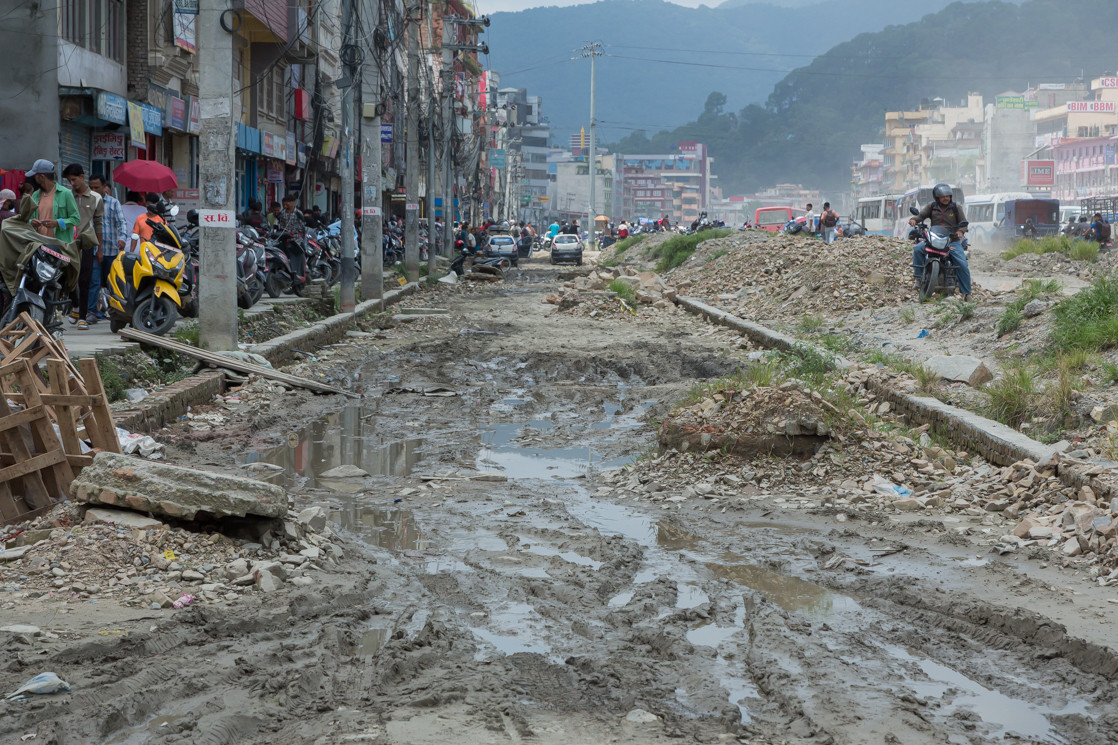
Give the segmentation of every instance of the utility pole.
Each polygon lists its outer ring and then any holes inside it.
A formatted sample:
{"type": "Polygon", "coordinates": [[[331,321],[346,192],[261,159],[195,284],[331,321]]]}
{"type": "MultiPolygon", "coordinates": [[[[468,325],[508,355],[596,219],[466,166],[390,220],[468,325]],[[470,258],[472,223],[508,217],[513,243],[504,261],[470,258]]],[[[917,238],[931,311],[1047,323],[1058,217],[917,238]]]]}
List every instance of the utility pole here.
{"type": "Polygon", "coordinates": [[[429,107],[428,126],[428,163],[426,197],[427,231],[428,278],[434,278],[436,266],[436,230],[434,209],[435,199],[436,148],[435,143],[435,116],[437,109],[437,98],[435,89],[432,84],[429,107]]]}
{"type": "Polygon", "coordinates": [[[596,201],[595,197],[596,169],[595,112],[595,57],[603,55],[601,42],[593,42],[582,47],[582,57],[589,57],[591,61],[589,150],[587,159],[590,181],[589,188],[588,233],[588,250],[593,250],[595,246],[595,233],[596,201]]]}
{"type": "Polygon", "coordinates": [[[417,3],[407,8],[406,28],[408,53],[407,60],[406,108],[407,119],[406,146],[406,170],[405,187],[406,191],[405,256],[405,273],[408,283],[419,280],[418,186],[420,165],[418,152],[419,118],[418,54],[419,16],[423,7],[417,3]]]}
{"type": "Polygon", "coordinates": [[[444,91],[445,104],[444,113],[443,161],[444,172],[443,185],[443,221],[444,225],[442,255],[453,259],[454,238],[452,228],[454,217],[455,181],[453,163],[452,139],[458,130],[452,107],[455,90],[454,72],[451,68],[451,51],[446,48],[448,24],[444,21],[443,29],[444,39],[443,57],[444,91]]]}
{"type": "MultiPolygon", "coordinates": [[[[362,144],[362,236],[361,240],[362,262],[362,299],[383,301],[383,249],[381,204],[382,196],[382,165],[381,116],[384,110],[380,93],[380,79],[382,70],[381,49],[378,43],[378,37],[374,34],[373,43],[370,47],[374,56],[373,68],[364,98],[370,102],[363,105],[361,123],[363,131],[362,144]]],[[[375,12],[370,16],[370,25],[374,26],[379,14],[375,12]]],[[[372,0],[372,8],[379,8],[379,0],[372,0]]]]}
{"type": "Polygon", "coordinates": [[[340,313],[353,313],[355,306],[354,179],[353,146],[353,101],[359,52],[352,44],[355,15],[354,0],[343,0],[342,17],[343,37],[340,58],[344,66],[343,80],[338,83],[344,83],[341,100],[341,140],[340,147],[342,155],[341,167],[342,197],[341,234],[342,253],[341,262],[340,313]]]}
{"type": "Polygon", "coordinates": [[[199,215],[200,237],[199,296],[199,345],[214,352],[237,350],[235,172],[235,124],[240,118],[239,97],[234,94],[232,79],[229,73],[233,58],[233,35],[221,28],[221,15],[228,10],[227,0],[199,0],[198,41],[204,53],[199,56],[200,140],[200,179],[203,186],[201,196],[202,208],[199,215]]]}

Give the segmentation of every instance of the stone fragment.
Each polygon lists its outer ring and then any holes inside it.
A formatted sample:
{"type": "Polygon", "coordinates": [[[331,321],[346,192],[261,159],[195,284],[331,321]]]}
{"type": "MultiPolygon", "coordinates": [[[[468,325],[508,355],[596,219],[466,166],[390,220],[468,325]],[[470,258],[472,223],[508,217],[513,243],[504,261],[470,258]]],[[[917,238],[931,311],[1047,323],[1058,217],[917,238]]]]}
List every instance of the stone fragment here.
{"type": "Polygon", "coordinates": [[[924,509],[924,504],[917,500],[918,499],[909,498],[905,499],[900,499],[892,502],[892,506],[901,511],[905,512],[918,511],[924,509]]]}
{"type": "Polygon", "coordinates": [[[303,528],[316,532],[320,532],[325,529],[327,522],[327,511],[319,505],[302,510],[297,517],[297,521],[303,528]]]}
{"type": "Polygon", "coordinates": [[[1031,318],[1039,315],[1047,309],[1047,303],[1038,299],[1034,299],[1026,304],[1022,310],[1022,314],[1027,318],[1031,318]]]}
{"type": "Polygon", "coordinates": [[[160,521],[131,511],[102,508],[90,508],[86,510],[84,519],[85,523],[102,523],[124,527],[145,530],[155,530],[166,529],[166,525],[160,521]]]}
{"type": "Polygon", "coordinates": [[[187,569],[182,572],[181,577],[182,581],[195,582],[201,582],[205,580],[205,575],[195,570],[187,569]]]}
{"type": "Polygon", "coordinates": [[[1038,525],[1029,529],[1028,534],[1028,538],[1035,540],[1043,540],[1050,539],[1054,533],[1054,529],[1048,526],[1038,525]]]}
{"type": "Polygon", "coordinates": [[[1033,520],[1029,518],[1025,518],[1016,526],[1012,533],[1015,537],[1022,538],[1028,537],[1031,530],[1040,526],[1033,520]]]}
{"type": "Polygon", "coordinates": [[[1083,551],[1078,538],[1072,537],[1063,544],[1061,548],[1062,553],[1066,556],[1071,557],[1079,556],[1083,551]]]}
{"type": "Polygon", "coordinates": [[[282,585],[284,577],[274,570],[276,566],[254,569],[254,581],[257,588],[263,592],[268,593],[278,591],[282,585]]]}
{"type": "Polygon", "coordinates": [[[924,363],[926,367],[934,372],[944,379],[959,382],[964,382],[973,387],[978,387],[993,379],[993,375],[981,360],[966,356],[952,356],[938,355],[930,358],[924,363]]]}
{"type": "Polygon", "coordinates": [[[285,516],[289,507],[287,492],[279,486],[245,478],[213,473],[111,453],[102,452],[96,455],[92,464],[84,468],[71,485],[71,495],[79,502],[120,506],[186,520],[194,519],[199,513],[218,517],[255,515],[276,518],[285,516]]]}
{"type": "Polygon", "coordinates": [[[341,465],[323,472],[319,477],[326,478],[363,478],[370,475],[367,471],[355,465],[348,464],[346,465],[341,465]]]}
{"type": "Polygon", "coordinates": [[[625,721],[633,723],[644,724],[653,723],[659,721],[660,717],[645,710],[637,708],[629,711],[625,717],[625,721]]]}

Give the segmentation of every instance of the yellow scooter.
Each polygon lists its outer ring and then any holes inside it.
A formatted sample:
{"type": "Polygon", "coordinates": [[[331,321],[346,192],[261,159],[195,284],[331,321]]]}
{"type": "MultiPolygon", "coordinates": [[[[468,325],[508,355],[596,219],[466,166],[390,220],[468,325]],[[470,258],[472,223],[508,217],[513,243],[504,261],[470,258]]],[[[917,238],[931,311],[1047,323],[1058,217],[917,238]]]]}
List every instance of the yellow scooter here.
{"type": "MultiPolygon", "coordinates": [[[[151,241],[139,241],[137,251],[121,251],[112,263],[108,278],[107,298],[110,329],[114,333],[130,323],[134,328],[158,335],[166,334],[173,326],[181,308],[180,290],[183,284],[186,262],[181,238],[172,225],[148,220],[153,232],[151,241]]],[[[168,211],[172,216],[177,213],[177,205],[168,211]]]]}

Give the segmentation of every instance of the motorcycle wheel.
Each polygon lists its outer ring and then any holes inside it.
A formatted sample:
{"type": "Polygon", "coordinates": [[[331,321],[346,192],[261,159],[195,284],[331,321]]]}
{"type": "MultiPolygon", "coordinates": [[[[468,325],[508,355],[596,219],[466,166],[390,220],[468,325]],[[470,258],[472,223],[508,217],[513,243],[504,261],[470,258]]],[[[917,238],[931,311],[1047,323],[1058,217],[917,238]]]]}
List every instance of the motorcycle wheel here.
{"type": "Polygon", "coordinates": [[[258,278],[255,278],[250,288],[250,293],[253,305],[260,301],[265,291],[264,283],[258,278]]]}
{"type": "Polygon", "coordinates": [[[327,287],[331,287],[340,281],[340,266],[337,266],[331,262],[322,262],[320,273],[326,283],[327,287]]]}
{"type": "Polygon", "coordinates": [[[113,319],[110,319],[110,329],[111,333],[116,333],[118,332],[127,325],[125,322],[113,319]]]}
{"type": "MultiPolygon", "coordinates": [[[[0,325],[7,326],[13,322],[20,314],[25,313],[33,320],[44,326],[46,325],[46,316],[44,310],[33,304],[25,304],[18,306],[11,304],[4,316],[0,325]]],[[[19,327],[22,328],[22,323],[19,327]]]]}
{"type": "Polygon", "coordinates": [[[281,296],[288,285],[287,281],[277,272],[270,272],[267,279],[265,288],[269,296],[274,299],[281,296]]]}
{"type": "Polygon", "coordinates": [[[940,269],[940,260],[933,260],[926,263],[924,269],[919,290],[920,301],[926,301],[934,294],[939,281],[940,269]]]}
{"type": "Polygon", "coordinates": [[[176,306],[169,298],[152,296],[144,300],[135,308],[131,322],[133,327],[143,331],[157,335],[164,335],[172,328],[177,317],[176,306]]]}

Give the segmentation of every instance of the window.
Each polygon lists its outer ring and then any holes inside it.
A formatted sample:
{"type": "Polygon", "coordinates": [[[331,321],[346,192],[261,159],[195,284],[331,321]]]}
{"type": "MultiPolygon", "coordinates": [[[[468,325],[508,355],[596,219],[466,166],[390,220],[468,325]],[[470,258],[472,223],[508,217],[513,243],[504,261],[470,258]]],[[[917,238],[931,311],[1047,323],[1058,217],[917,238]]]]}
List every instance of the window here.
{"type": "Polygon", "coordinates": [[[62,0],[59,4],[59,34],[63,39],[120,63],[124,63],[124,23],[123,0],[62,0]]]}

